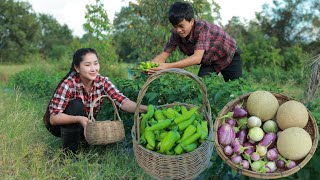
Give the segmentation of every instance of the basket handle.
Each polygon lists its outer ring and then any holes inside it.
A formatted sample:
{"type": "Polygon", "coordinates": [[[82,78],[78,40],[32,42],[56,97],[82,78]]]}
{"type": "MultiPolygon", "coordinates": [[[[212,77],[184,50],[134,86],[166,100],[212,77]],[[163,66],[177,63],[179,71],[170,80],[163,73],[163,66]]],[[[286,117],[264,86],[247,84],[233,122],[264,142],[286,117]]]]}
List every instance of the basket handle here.
{"type": "Polygon", "coordinates": [[[149,86],[149,84],[158,78],[163,74],[168,73],[173,73],[185,75],[189,77],[197,83],[200,87],[200,88],[202,95],[202,109],[208,117],[207,118],[209,121],[210,126],[210,130],[213,131],[212,126],[213,128],[213,124],[211,114],[211,108],[208,100],[207,91],[206,87],[202,81],[199,77],[183,69],[177,68],[172,68],[168,69],[165,69],[158,71],[150,76],[139,92],[137,100],[137,105],[135,110],[134,119],[134,127],[133,129],[134,133],[137,132],[136,135],[138,142],[140,138],[140,131],[139,126],[140,122],[139,109],[141,102],[149,86]]]}
{"type": "Polygon", "coordinates": [[[114,108],[114,118],[116,121],[116,116],[120,122],[121,121],[122,121],[120,117],[116,106],[113,100],[109,95],[102,95],[98,97],[93,101],[93,102],[90,107],[90,112],[88,116],[89,123],[90,122],[94,122],[96,121],[93,115],[93,110],[95,103],[101,99],[103,97],[108,97],[106,98],[110,101],[114,108]]]}

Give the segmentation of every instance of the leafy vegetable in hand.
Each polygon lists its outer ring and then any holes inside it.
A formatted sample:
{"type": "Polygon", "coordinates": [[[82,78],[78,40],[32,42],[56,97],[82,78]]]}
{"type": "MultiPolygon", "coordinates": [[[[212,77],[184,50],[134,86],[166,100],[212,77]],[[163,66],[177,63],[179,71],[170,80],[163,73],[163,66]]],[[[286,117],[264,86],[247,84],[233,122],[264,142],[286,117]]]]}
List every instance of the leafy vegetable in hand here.
{"type": "Polygon", "coordinates": [[[148,61],[144,62],[140,62],[137,66],[137,69],[140,70],[145,71],[149,71],[150,68],[159,67],[159,64],[157,63],[152,62],[148,61]]]}

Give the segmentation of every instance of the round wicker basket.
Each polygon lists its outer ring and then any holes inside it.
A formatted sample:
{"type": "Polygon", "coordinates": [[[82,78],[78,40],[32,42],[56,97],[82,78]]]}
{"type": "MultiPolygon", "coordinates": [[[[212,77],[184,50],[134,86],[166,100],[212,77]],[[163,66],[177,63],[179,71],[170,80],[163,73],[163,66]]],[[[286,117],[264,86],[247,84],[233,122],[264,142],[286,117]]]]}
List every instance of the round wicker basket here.
{"type": "MultiPolygon", "coordinates": [[[[315,120],[311,113],[308,111],[309,115],[309,119],[307,124],[304,129],[308,132],[312,139],[312,147],[308,155],[303,159],[297,162],[297,166],[289,170],[277,169],[277,171],[272,173],[265,173],[255,172],[250,170],[242,169],[231,161],[223,152],[223,147],[218,142],[217,131],[222,122],[217,118],[226,114],[230,111],[232,111],[235,105],[243,103],[244,106],[246,106],[246,102],[248,98],[251,93],[241,95],[241,96],[233,100],[226,104],[220,112],[215,121],[214,126],[214,145],[220,157],[232,168],[243,175],[255,178],[266,179],[274,179],[286,177],[291,175],[297,172],[305,166],[312,157],[316,150],[318,142],[318,128],[315,120]]],[[[281,94],[271,92],[277,99],[280,105],[287,101],[292,100],[296,100],[292,98],[281,94]]]]}
{"type": "Polygon", "coordinates": [[[107,95],[103,95],[101,96],[100,96],[91,104],[90,111],[88,118],[89,120],[86,127],[86,141],[91,145],[102,145],[109,144],[121,141],[125,138],[125,132],[123,123],[120,117],[116,106],[113,100],[107,95]],[[93,108],[96,102],[102,98],[102,97],[106,97],[110,101],[114,108],[114,119],[113,121],[109,120],[100,121],[96,121],[93,115],[93,108]]]}
{"type": "MultiPolygon", "coordinates": [[[[157,72],[149,77],[144,85],[140,91],[137,100],[137,107],[135,111],[134,118],[134,125],[132,129],[133,148],[136,159],[140,167],[148,174],[153,177],[157,179],[193,179],[195,178],[208,167],[210,159],[213,149],[213,143],[208,140],[201,144],[198,148],[191,152],[178,155],[166,155],[151,151],[139,144],[140,134],[140,124],[141,118],[139,114],[139,107],[144,96],[151,82],[158,78],[165,73],[174,73],[183,75],[187,76],[196,81],[200,88],[202,95],[202,107],[198,109],[200,114],[201,113],[208,122],[209,126],[209,134],[208,139],[213,140],[213,124],[211,114],[211,110],[210,105],[208,101],[206,88],[202,81],[198,77],[187,71],[180,69],[174,68],[163,70],[157,72]]],[[[188,107],[192,107],[195,105],[180,103],[175,103],[162,105],[156,108],[164,108],[171,107],[175,105],[184,105],[188,107]]]]}

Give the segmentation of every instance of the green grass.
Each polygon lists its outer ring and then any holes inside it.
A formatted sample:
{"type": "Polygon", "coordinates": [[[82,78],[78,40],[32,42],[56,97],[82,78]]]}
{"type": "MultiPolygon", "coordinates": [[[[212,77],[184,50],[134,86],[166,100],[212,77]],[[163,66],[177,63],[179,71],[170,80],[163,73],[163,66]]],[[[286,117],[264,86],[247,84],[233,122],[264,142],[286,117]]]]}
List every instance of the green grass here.
{"type": "Polygon", "coordinates": [[[14,74],[23,70],[31,67],[33,65],[29,64],[24,64],[20,65],[0,65],[0,81],[8,81],[9,77],[14,74]]]}
{"type": "Polygon", "coordinates": [[[42,118],[45,107],[45,103],[40,103],[34,100],[27,98],[26,95],[18,91],[15,94],[14,91],[4,91],[4,83],[0,83],[0,125],[0,170],[1,178],[6,179],[150,179],[137,164],[133,156],[132,144],[126,140],[125,142],[104,146],[91,146],[86,148],[82,148],[77,156],[78,161],[74,162],[71,156],[64,157],[61,147],[61,143],[60,139],[55,137],[48,132],[44,126],[42,118]]]}

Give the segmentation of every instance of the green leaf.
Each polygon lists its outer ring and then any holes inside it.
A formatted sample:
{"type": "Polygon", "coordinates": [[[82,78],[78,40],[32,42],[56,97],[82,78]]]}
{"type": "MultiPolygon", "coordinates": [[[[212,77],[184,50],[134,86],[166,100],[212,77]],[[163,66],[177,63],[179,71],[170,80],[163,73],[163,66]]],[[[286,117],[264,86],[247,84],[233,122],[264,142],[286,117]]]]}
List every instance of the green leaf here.
{"type": "Polygon", "coordinates": [[[154,93],[150,92],[148,93],[147,94],[146,92],[145,97],[148,98],[148,103],[149,103],[156,99],[158,95],[158,93],[154,93]]]}

